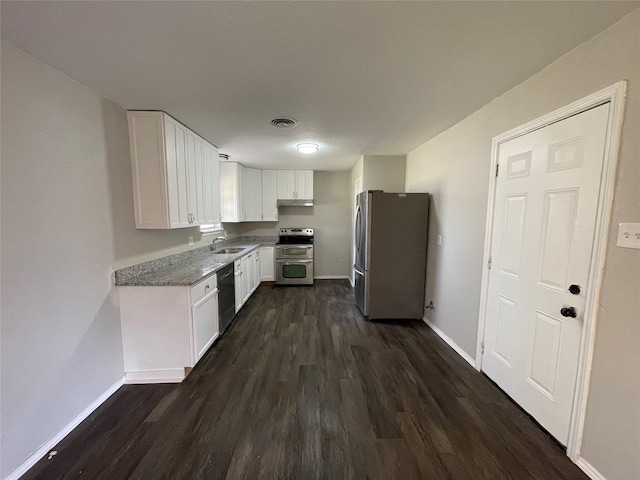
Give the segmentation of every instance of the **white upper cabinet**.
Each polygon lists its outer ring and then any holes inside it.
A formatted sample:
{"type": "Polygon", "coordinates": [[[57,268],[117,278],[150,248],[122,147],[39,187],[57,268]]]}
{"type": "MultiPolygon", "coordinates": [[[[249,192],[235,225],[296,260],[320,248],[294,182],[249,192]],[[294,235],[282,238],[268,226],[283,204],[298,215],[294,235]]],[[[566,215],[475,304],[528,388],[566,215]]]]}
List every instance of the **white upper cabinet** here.
{"type": "Polygon", "coordinates": [[[265,221],[278,221],[277,196],[277,177],[276,170],[262,170],[262,219],[265,221]]]}
{"type": "Polygon", "coordinates": [[[203,171],[204,193],[204,224],[218,223],[222,221],[220,199],[220,181],[219,164],[218,149],[207,142],[203,143],[203,171]]]}
{"type": "Polygon", "coordinates": [[[295,179],[296,179],[294,170],[277,170],[277,200],[291,200],[295,198],[296,189],[295,188],[295,179]]]}
{"type": "Polygon", "coordinates": [[[203,159],[203,141],[193,132],[187,130],[187,152],[186,156],[187,160],[188,188],[188,199],[189,211],[191,214],[191,223],[197,225],[204,223],[204,204],[203,159]]]}
{"type": "MultiPolygon", "coordinates": [[[[133,196],[139,200],[135,210],[142,217],[151,214],[155,217],[158,213],[160,221],[152,226],[147,226],[146,221],[138,226],[138,216],[136,216],[136,228],[164,228],[168,222],[170,228],[178,228],[190,226],[191,220],[189,206],[189,186],[186,156],[187,134],[187,129],[169,117],[164,116],[164,136],[165,155],[159,155],[157,163],[153,156],[145,157],[132,155],[132,162],[135,158],[136,166],[142,170],[134,169],[134,186],[143,187],[133,196]],[[151,172],[151,167],[157,167],[163,171],[162,158],[166,159],[166,179],[169,213],[168,221],[158,210],[163,207],[165,202],[154,203],[156,195],[148,195],[147,185],[152,182],[156,188],[154,180],[147,177],[151,172]],[[154,161],[146,163],[143,158],[154,161]],[[136,181],[136,172],[141,178],[136,181]]],[[[146,141],[150,141],[154,139],[150,136],[146,138],[137,138],[136,146],[142,147],[146,141]]],[[[134,125],[139,125],[147,119],[146,115],[143,119],[138,119],[134,125]]],[[[163,185],[157,185],[162,189],[163,185]]]]}
{"type": "Polygon", "coordinates": [[[262,221],[262,174],[261,170],[244,167],[236,162],[220,162],[220,180],[222,192],[222,222],[237,222],[262,221]]]}
{"type": "Polygon", "coordinates": [[[296,184],[296,199],[313,199],[313,171],[309,170],[295,170],[296,184]]]}
{"type": "Polygon", "coordinates": [[[223,222],[239,222],[243,221],[244,214],[242,210],[242,198],[241,191],[242,186],[241,182],[242,178],[241,172],[242,166],[235,162],[222,161],[220,165],[221,206],[223,222]]]}
{"type": "Polygon", "coordinates": [[[309,170],[277,170],[277,200],[313,199],[313,171],[309,170]]]}
{"type": "Polygon", "coordinates": [[[217,163],[217,149],[193,132],[163,112],[143,111],[129,111],[128,115],[136,227],[142,229],[162,229],[181,228],[220,221],[219,206],[219,191],[217,163]]]}
{"type": "Polygon", "coordinates": [[[242,179],[242,200],[241,204],[243,208],[243,212],[244,216],[243,221],[262,221],[262,174],[261,170],[242,167],[241,171],[242,179]]]}

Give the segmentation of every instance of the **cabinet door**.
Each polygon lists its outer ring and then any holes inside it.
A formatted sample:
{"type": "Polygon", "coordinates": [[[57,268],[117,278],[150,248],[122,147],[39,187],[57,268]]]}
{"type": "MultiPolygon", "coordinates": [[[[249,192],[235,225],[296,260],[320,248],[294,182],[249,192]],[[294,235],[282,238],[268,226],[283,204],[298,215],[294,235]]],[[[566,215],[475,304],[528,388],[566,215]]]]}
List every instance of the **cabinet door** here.
{"type": "Polygon", "coordinates": [[[242,221],[261,221],[261,207],[262,195],[261,174],[260,170],[241,167],[241,174],[242,178],[241,187],[241,193],[242,221]]]}
{"type": "Polygon", "coordinates": [[[175,139],[169,139],[169,145],[165,140],[166,131],[162,112],[145,112],[131,111],[127,113],[129,130],[135,218],[136,228],[143,229],[170,228],[169,209],[166,185],[166,158],[167,148],[171,148],[175,155],[175,139]]]}
{"type": "Polygon", "coordinates": [[[260,247],[260,281],[275,281],[275,264],[274,260],[275,256],[275,248],[270,246],[265,247],[260,247]]]}
{"type": "Polygon", "coordinates": [[[178,228],[189,226],[190,222],[189,207],[189,194],[187,158],[187,129],[166,115],[164,115],[167,177],[167,185],[170,228],[178,228]]]}
{"type": "Polygon", "coordinates": [[[235,313],[237,313],[241,308],[243,304],[244,295],[242,286],[243,282],[242,268],[240,259],[234,263],[234,277],[235,299],[235,313]]]}
{"type": "Polygon", "coordinates": [[[261,270],[260,259],[260,251],[258,250],[254,252],[253,271],[252,270],[253,275],[253,286],[252,290],[255,291],[260,283],[261,270]]]}
{"type": "Polygon", "coordinates": [[[262,221],[278,221],[277,198],[277,172],[274,170],[262,170],[262,221]]]}
{"type": "Polygon", "coordinates": [[[212,214],[213,223],[217,223],[222,221],[221,202],[219,158],[219,153],[217,148],[207,143],[211,157],[211,186],[213,207],[212,214]]]}
{"type": "Polygon", "coordinates": [[[207,142],[203,142],[203,183],[204,205],[204,216],[203,223],[208,224],[217,223],[221,222],[220,203],[219,168],[218,153],[217,149],[207,142]]]}
{"type": "Polygon", "coordinates": [[[242,291],[243,295],[242,304],[246,302],[249,297],[251,293],[251,271],[250,269],[252,265],[250,261],[250,255],[246,255],[241,259],[242,269],[242,291]]]}
{"type": "Polygon", "coordinates": [[[187,130],[187,164],[188,186],[188,208],[191,215],[190,222],[193,225],[204,223],[203,172],[202,166],[203,148],[203,141],[194,133],[187,130]]]}
{"type": "Polygon", "coordinates": [[[313,171],[309,170],[298,170],[295,172],[296,180],[296,199],[313,199],[313,171]]]}
{"type": "Polygon", "coordinates": [[[291,170],[277,170],[277,199],[290,200],[295,198],[295,171],[291,170]]]}
{"type": "Polygon", "coordinates": [[[253,169],[251,175],[252,195],[252,199],[251,218],[255,221],[261,221],[263,216],[262,213],[262,171],[258,169],[253,169]]]}
{"type": "Polygon", "coordinates": [[[194,365],[203,356],[219,335],[218,310],[218,290],[216,289],[204,297],[192,306],[193,337],[194,365]]]}
{"type": "Polygon", "coordinates": [[[242,221],[241,214],[241,208],[240,193],[242,184],[240,170],[242,167],[238,164],[234,162],[220,162],[220,176],[221,196],[222,222],[238,222],[242,221]]]}

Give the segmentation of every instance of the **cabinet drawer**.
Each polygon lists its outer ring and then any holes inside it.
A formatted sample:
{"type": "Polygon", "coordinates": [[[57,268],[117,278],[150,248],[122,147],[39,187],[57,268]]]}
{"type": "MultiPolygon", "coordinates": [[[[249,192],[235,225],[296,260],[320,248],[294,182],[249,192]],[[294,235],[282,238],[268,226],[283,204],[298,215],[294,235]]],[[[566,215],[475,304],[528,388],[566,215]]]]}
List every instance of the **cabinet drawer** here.
{"type": "Polygon", "coordinates": [[[217,288],[217,279],[216,275],[212,275],[212,276],[192,287],[191,288],[191,303],[193,304],[203,297],[207,294],[212,292],[213,290],[217,288]]]}

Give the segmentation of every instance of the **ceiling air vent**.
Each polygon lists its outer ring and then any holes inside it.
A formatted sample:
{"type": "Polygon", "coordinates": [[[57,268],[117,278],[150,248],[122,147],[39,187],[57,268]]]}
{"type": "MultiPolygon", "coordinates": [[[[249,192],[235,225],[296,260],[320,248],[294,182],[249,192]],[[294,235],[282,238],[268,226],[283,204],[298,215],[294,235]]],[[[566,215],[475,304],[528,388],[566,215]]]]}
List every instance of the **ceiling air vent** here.
{"type": "Polygon", "coordinates": [[[293,119],[289,118],[282,117],[284,118],[275,118],[271,120],[271,124],[276,127],[281,128],[289,128],[295,126],[297,122],[293,119]]]}
{"type": "Polygon", "coordinates": [[[223,161],[228,161],[229,159],[230,158],[228,154],[219,154],[219,159],[223,161]]]}

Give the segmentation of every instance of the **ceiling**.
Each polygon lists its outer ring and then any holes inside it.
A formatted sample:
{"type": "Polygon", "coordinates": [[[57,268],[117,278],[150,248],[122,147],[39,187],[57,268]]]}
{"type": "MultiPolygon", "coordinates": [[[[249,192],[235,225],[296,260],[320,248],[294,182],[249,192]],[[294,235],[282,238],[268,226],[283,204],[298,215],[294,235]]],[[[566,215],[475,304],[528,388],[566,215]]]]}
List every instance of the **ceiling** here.
{"type": "Polygon", "coordinates": [[[1,5],[1,37],[128,109],[150,109],[166,111],[230,155],[232,160],[264,168],[312,168],[318,170],[348,170],[362,154],[405,154],[516,85],[639,6],[638,2],[595,1],[471,2],[326,2],[207,2],[3,1],[1,5]],[[270,125],[271,118],[290,115],[300,123],[291,129],[278,129],[270,125]],[[296,152],[295,144],[306,141],[320,144],[320,151],[312,156],[296,152]]]}

